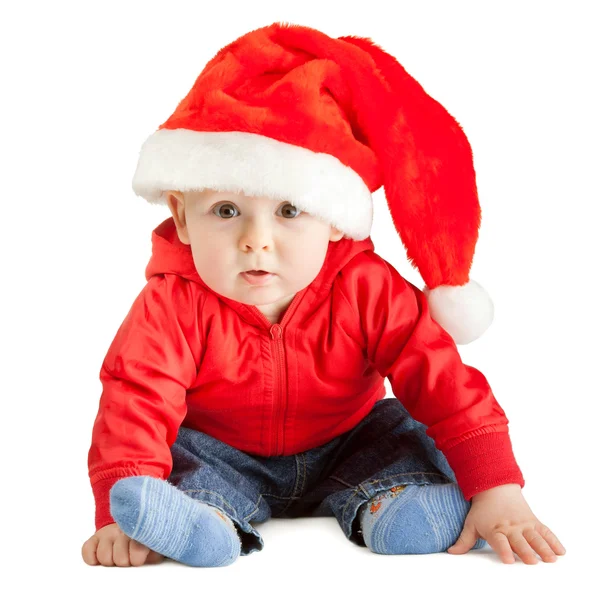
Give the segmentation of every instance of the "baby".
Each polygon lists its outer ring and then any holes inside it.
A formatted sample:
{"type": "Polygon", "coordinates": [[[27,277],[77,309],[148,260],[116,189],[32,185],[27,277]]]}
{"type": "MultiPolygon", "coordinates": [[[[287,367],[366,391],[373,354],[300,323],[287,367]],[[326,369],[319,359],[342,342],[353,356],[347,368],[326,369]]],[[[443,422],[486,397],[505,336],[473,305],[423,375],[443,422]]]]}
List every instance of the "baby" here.
{"type": "Polygon", "coordinates": [[[149,201],[166,203],[172,215],[154,230],[146,282],[109,348],[100,373],[103,390],[89,454],[89,473],[96,504],[96,531],[82,546],[86,564],[137,566],[169,558],[191,566],[225,566],[265,545],[254,525],[273,517],[334,516],[348,539],[379,554],[463,553],[489,544],[505,563],[514,562],[513,551],[527,564],[553,561],[566,551],[554,534],[535,517],[520,491],[525,482],[513,455],[506,417],[482,373],[462,363],[456,345],[477,338],[491,321],[491,303],[482,287],[467,279],[480,220],[469,146],[457,123],[387,54],[365,38],[331,38],[311,28],[275,23],[242,36],[212,58],[169,120],[144,143],[134,181],[134,190],[149,201]],[[372,217],[371,195],[383,182],[393,219],[427,286],[424,294],[375,253],[369,234],[372,217]],[[395,397],[385,398],[385,378],[390,381],[395,397]]]}

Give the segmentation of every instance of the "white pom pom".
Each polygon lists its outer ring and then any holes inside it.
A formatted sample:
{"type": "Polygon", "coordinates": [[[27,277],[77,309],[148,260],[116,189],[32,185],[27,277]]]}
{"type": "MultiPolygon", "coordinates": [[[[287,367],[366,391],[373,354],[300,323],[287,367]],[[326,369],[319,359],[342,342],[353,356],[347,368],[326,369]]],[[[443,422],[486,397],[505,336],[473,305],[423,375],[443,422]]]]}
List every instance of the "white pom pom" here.
{"type": "Polygon", "coordinates": [[[457,344],[467,344],[480,337],[493,321],[494,309],[490,296],[482,286],[472,280],[461,286],[450,286],[442,285],[430,290],[426,286],[423,290],[427,297],[431,315],[451,336],[457,344]]]}

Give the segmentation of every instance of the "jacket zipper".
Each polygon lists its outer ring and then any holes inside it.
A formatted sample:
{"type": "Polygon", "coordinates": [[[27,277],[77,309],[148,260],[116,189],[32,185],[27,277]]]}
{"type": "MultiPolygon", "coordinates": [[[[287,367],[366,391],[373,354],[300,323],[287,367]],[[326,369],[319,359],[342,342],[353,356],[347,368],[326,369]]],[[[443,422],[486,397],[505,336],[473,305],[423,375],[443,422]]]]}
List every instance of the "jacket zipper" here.
{"type": "Polygon", "coordinates": [[[275,340],[274,347],[276,355],[275,360],[277,368],[277,390],[275,403],[274,428],[273,446],[275,450],[274,454],[279,455],[283,453],[284,428],[285,420],[285,391],[284,378],[285,370],[283,340],[283,331],[280,324],[274,324],[270,329],[270,333],[273,340],[275,340]]]}
{"type": "Polygon", "coordinates": [[[275,448],[274,455],[279,455],[283,454],[284,446],[286,399],[287,384],[285,366],[283,333],[284,327],[292,316],[295,306],[304,294],[298,293],[286,311],[283,319],[281,323],[271,324],[262,313],[254,306],[255,313],[264,323],[268,324],[270,334],[274,344],[275,358],[277,372],[277,376],[274,415],[275,431],[272,439],[271,448],[275,448]]]}

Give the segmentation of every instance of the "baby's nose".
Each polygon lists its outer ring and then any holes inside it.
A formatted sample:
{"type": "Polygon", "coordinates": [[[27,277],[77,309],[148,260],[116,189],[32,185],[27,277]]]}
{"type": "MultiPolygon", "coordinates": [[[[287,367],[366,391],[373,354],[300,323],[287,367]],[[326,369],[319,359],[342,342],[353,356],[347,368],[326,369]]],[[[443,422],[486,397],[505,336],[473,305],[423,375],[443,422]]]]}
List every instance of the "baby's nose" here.
{"type": "Polygon", "coordinates": [[[243,234],[242,233],[241,243],[244,247],[244,249],[251,249],[255,251],[262,249],[268,250],[272,247],[273,241],[272,228],[260,221],[256,220],[247,226],[243,234]]]}

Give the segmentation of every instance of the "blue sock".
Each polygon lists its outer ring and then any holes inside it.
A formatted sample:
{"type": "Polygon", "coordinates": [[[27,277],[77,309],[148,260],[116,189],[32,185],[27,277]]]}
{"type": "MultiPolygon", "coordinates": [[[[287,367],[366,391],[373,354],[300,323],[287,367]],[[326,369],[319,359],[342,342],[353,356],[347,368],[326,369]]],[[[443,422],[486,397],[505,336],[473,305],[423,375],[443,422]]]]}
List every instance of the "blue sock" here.
{"type": "MultiPolygon", "coordinates": [[[[457,541],[463,528],[471,503],[465,500],[460,488],[455,483],[439,484],[397,486],[379,494],[360,508],[359,515],[364,541],[369,549],[380,554],[425,554],[445,551],[457,541]]],[[[488,542],[480,538],[472,549],[483,548],[488,542]]]]}
{"type": "Polygon", "coordinates": [[[160,554],[181,563],[192,566],[207,567],[225,566],[234,562],[241,553],[241,543],[234,524],[229,518],[216,508],[204,503],[193,499],[167,481],[147,476],[132,476],[120,480],[110,489],[110,512],[123,533],[160,554]]]}

